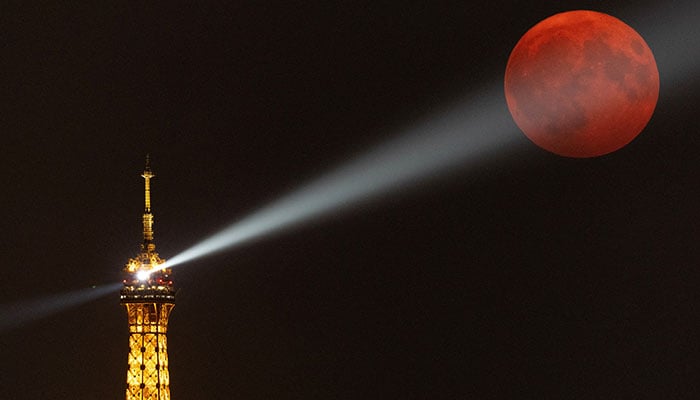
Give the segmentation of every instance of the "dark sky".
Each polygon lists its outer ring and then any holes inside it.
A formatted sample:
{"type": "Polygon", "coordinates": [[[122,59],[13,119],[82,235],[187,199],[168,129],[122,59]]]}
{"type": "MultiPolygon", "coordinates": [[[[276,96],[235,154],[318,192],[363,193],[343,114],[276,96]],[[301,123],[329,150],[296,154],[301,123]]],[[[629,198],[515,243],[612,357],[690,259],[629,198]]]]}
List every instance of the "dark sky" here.
{"type": "MultiPolygon", "coordinates": [[[[511,1],[465,2],[269,2],[255,1],[158,5],[115,2],[92,5],[9,4],[0,13],[1,154],[0,306],[116,281],[125,262],[137,253],[140,242],[144,154],[152,154],[156,245],[165,259],[378,143],[400,134],[398,127],[431,114],[445,104],[502,79],[510,50],[528,28],[553,13],[574,9],[592,9],[612,14],[636,28],[655,53],[662,79],[657,110],[645,131],[622,151],[594,159],[567,159],[542,151],[521,135],[512,138],[519,158],[444,171],[429,182],[330,217],[174,269],[179,292],[168,335],[173,399],[343,399],[694,398],[700,387],[689,360],[698,353],[700,200],[697,55],[700,42],[700,9],[689,2],[539,2],[511,1]]],[[[115,294],[0,333],[0,399],[119,399],[124,397],[127,349],[126,315],[115,294]]],[[[503,99],[502,119],[511,120],[503,99]]]]}

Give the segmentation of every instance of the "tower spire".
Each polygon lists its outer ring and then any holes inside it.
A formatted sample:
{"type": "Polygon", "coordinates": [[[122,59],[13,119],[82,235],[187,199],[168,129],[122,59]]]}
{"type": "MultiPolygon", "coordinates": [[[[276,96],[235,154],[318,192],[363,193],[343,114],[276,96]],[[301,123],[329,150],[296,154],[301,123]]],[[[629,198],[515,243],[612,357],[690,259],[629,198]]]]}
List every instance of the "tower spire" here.
{"type": "Polygon", "coordinates": [[[144,250],[151,251],[156,248],[153,242],[153,215],[151,212],[150,180],[150,179],[155,177],[150,166],[150,155],[146,154],[146,162],[143,174],[141,175],[145,181],[145,208],[143,216],[143,244],[144,250]]]}

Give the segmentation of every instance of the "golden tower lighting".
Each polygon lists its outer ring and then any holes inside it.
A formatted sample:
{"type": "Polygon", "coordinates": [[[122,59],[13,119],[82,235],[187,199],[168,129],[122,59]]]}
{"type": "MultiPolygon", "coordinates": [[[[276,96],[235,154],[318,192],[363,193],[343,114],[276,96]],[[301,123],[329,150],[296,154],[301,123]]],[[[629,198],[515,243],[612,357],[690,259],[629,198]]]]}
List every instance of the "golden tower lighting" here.
{"type": "Polygon", "coordinates": [[[124,285],[120,293],[120,303],[126,307],[129,329],[129,346],[126,395],[126,400],[170,400],[170,395],[167,347],[167,327],[169,315],[174,305],[175,290],[172,282],[170,268],[157,268],[166,261],[155,252],[155,245],[153,241],[153,216],[151,212],[150,181],[155,175],[151,171],[149,158],[147,156],[145,169],[142,176],[145,180],[145,210],[143,216],[143,241],[139,254],[128,261],[124,269],[125,274],[124,285]]]}

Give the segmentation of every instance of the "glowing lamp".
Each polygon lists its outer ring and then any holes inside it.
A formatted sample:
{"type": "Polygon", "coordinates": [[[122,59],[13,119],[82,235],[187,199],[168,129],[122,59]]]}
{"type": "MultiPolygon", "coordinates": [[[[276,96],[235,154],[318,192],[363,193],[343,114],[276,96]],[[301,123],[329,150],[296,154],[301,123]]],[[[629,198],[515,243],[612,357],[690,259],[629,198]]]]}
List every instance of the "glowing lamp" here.
{"type": "Polygon", "coordinates": [[[141,270],[137,272],[136,277],[139,281],[145,281],[149,278],[150,274],[150,272],[146,270],[141,270]]]}

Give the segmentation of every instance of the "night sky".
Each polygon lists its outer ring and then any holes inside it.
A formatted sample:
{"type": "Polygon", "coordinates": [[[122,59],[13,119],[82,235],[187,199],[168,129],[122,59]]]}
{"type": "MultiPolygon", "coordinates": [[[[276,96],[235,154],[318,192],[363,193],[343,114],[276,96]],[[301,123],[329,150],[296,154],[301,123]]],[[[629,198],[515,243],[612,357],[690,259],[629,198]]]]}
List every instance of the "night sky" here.
{"type": "MultiPolygon", "coordinates": [[[[516,130],[503,99],[501,116],[514,130],[508,157],[457,166],[357,206],[173,269],[179,291],[168,333],[172,398],[176,399],[516,399],[697,398],[698,378],[689,361],[698,354],[700,265],[699,90],[700,6],[686,2],[495,1],[471,2],[269,2],[255,1],[158,5],[116,2],[30,5],[25,2],[3,5],[0,15],[1,51],[0,156],[0,307],[121,280],[123,264],[139,252],[143,206],[143,169],[146,152],[152,154],[155,243],[160,256],[166,259],[355,156],[401,134],[403,128],[502,80],[510,51],[527,29],[551,14],[572,9],[591,9],[617,16],[641,33],[655,54],[661,78],[659,101],[649,125],[632,143],[615,153],[592,159],[563,158],[541,150],[516,130]]],[[[124,399],[128,341],[126,314],[116,293],[0,332],[0,399],[124,399]]]]}

